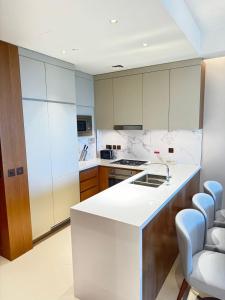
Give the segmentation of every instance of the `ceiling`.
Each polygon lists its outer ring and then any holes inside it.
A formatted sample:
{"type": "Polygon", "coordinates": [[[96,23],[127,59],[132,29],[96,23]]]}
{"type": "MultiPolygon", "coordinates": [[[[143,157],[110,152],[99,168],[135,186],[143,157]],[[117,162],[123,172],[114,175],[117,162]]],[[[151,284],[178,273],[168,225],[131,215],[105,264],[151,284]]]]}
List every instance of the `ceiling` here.
{"type": "Polygon", "coordinates": [[[207,33],[208,31],[212,31],[219,30],[225,27],[225,1],[223,0],[185,0],[185,1],[191,12],[193,16],[200,28],[203,33],[207,33]]]}
{"type": "MultiPolygon", "coordinates": [[[[96,74],[117,71],[112,65],[122,64],[126,69],[198,57],[205,54],[212,55],[213,50],[211,40],[207,35],[209,31],[222,30],[225,24],[224,17],[225,8],[222,0],[178,0],[115,0],[111,1],[105,0],[0,0],[0,39],[14,44],[58,58],[75,64],[77,69],[92,74],[96,74]],[[110,23],[111,18],[119,21],[114,24],[110,23]],[[147,44],[144,48],[143,43],[147,44]]],[[[225,44],[218,40],[219,46],[214,52],[221,53],[225,44]]]]}

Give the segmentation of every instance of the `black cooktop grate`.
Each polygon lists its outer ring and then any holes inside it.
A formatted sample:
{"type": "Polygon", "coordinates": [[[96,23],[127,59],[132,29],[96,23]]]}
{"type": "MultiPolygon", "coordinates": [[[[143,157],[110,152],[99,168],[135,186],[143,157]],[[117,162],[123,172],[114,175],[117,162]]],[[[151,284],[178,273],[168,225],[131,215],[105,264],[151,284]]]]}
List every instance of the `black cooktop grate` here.
{"type": "Polygon", "coordinates": [[[126,159],[122,159],[114,162],[111,163],[114,164],[124,165],[135,166],[139,166],[147,162],[147,161],[131,160],[126,159]]]}

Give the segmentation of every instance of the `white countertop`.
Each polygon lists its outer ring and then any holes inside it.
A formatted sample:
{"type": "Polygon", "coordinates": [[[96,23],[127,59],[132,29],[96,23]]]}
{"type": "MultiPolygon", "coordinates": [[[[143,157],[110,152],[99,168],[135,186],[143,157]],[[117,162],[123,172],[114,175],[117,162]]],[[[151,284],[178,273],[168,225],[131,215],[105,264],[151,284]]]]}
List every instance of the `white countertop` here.
{"type": "MultiPolygon", "coordinates": [[[[173,197],[200,169],[200,166],[192,165],[170,165],[170,174],[172,177],[169,186],[165,183],[159,187],[155,188],[130,184],[131,181],[147,173],[165,175],[166,173],[165,166],[161,165],[152,165],[150,166],[143,166],[133,168],[143,170],[144,171],[100,193],[72,207],[72,209],[107,218],[117,221],[123,222],[127,224],[143,228],[173,197]]],[[[82,162],[84,170],[87,166],[91,167],[99,165],[104,165],[109,166],[109,161],[95,160],[96,161],[82,162]]],[[[120,166],[110,164],[111,166],[122,167],[120,166]]]]}
{"type": "Polygon", "coordinates": [[[144,164],[139,166],[134,166],[124,165],[114,164],[113,162],[118,160],[120,159],[109,160],[103,159],[99,159],[97,158],[93,160],[83,161],[79,161],[79,171],[87,170],[88,169],[96,166],[100,166],[113,167],[123,169],[121,168],[128,169],[139,170],[141,171],[146,170],[150,167],[149,166],[144,164]]]}

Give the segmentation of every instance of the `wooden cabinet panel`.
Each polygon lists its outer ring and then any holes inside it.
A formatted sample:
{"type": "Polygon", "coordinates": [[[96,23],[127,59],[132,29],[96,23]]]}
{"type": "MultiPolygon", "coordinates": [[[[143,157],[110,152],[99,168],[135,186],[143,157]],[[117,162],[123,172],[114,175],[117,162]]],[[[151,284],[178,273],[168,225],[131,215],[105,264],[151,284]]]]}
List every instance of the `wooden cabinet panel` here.
{"type": "Polygon", "coordinates": [[[99,80],[95,81],[94,85],[95,99],[95,112],[96,128],[99,129],[113,129],[114,122],[113,111],[113,80],[111,79],[102,79],[104,80],[99,80]]]}
{"type": "Polygon", "coordinates": [[[71,103],[75,103],[75,76],[74,71],[53,65],[47,64],[48,63],[45,64],[46,68],[46,72],[47,94],[47,99],[50,101],[62,102],[71,103]]]}
{"type": "Polygon", "coordinates": [[[99,192],[99,190],[98,186],[96,186],[94,187],[89,189],[83,192],[82,191],[80,197],[81,201],[83,201],[87,199],[92,196],[93,196],[99,192]]]}
{"type": "Polygon", "coordinates": [[[96,186],[98,186],[99,182],[98,181],[98,177],[95,177],[91,178],[80,183],[80,191],[82,192],[96,186]]]}
{"type": "Polygon", "coordinates": [[[102,191],[108,188],[109,186],[109,182],[108,177],[110,168],[101,166],[99,168],[99,191],[102,191]]]}
{"type": "Polygon", "coordinates": [[[1,255],[11,260],[21,255],[32,248],[32,239],[30,211],[27,172],[25,143],[22,106],[22,100],[20,78],[18,48],[5,42],[0,41],[0,130],[0,135],[1,139],[0,144],[1,153],[0,158],[1,163],[0,168],[0,191],[0,255],[1,255]],[[23,166],[23,174],[11,177],[8,176],[8,170],[17,168],[23,166]]]}
{"type": "Polygon", "coordinates": [[[191,200],[194,194],[196,194],[199,190],[199,181],[200,175],[198,173],[190,180],[184,188],[180,190],[176,196],[172,199],[169,202],[159,213],[143,230],[143,243],[142,247],[143,257],[143,300],[154,300],[157,296],[173,264],[178,254],[178,249],[175,224],[175,215],[181,210],[185,208],[191,208],[192,204],[191,200]]]}
{"type": "Polygon", "coordinates": [[[94,89],[93,80],[91,80],[87,78],[76,76],[75,80],[76,84],[76,104],[78,105],[92,107],[94,106],[94,89]]]}
{"type": "Polygon", "coordinates": [[[46,85],[45,68],[44,63],[36,60],[21,56],[20,57],[20,70],[21,78],[22,96],[23,98],[40,99],[46,99],[46,85]]]}
{"type": "Polygon", "coordinates": [[[169,70],[164,70],[166,71],[162,71],[147,73],[143,74],[143,125],[144,129],[163,129],[167,130],[168,128],[169,101],[169,70]]]}
{"type": "Polygon", "coordinates": [[[85,200],[90,197],[98,193],[99,191],[99,167],[94,167],[80,172],[80,197],[81,201],[85,200]]]}
{"type": "Polygon", "coordinates": [[[113,80],[113,86],[114,108],[114,125],[142,125],[143,120],[142,115],[142,73],[137,75],[133,75],[115,78],[113,80]]]}
{"type": "Polygon", "coordinates": [[[84,181],[93,177],[97,177],[98,175],[98,167],[93,167],[95,168],[91,168],[80,172],[80,182],[84,181]]]}
{"type": "Polygon", "coordinates": [[[199,65],[180,68],[170,70],[170,100],[169,123],[169,129],[171,130],[182,129],[191,130],[200,128],[201,110],[201,66],[199,65]]]}

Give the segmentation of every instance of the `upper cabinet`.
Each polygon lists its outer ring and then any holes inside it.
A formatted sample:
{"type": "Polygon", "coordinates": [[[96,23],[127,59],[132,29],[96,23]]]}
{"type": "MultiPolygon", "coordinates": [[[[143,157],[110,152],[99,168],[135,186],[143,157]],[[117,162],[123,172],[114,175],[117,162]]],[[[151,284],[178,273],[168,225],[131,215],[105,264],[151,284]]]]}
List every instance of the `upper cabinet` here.
{"type": "Polygon", "coordinates": [[[38,99],[42,100],[42,99],[46,100],[46,87],[45,70],[45,66],[43,62],[29,58],[21,56],[20,57],[20,70],[21,76],[22,96],[23,98],[38,99]]]}
{"type": "Polygon", "coordinates": [[[168,123],[169,101],[169,70],[161,71],[147,73],[143,74],[143,129],[168,129],[168,123]]]}
{"type": "Polygon", "coordinates": [[[94,90],[93,81],[94,80],[79,76],[76,75],[75,84],[76,82],[76,101],[77,105],[84,106],[93,107],[94,105],[94,90]]]}
{"type": "Polygon", "coordinates": [[[192,60],[161,65],[100,75],[96,75],[95,80],[96,125],[98,129],[111,129],[116,125],[143,125],[143,129],[152,130],[152,129],[175,130],[181,129],[194,130],[202,128],[203,103],[204,87],[204,67],[200,59],[192,60]]]}
{"type": "Polygon", "coordinates": [[[172,69],[170,72],[170,100],[169,123],[169,130],[183,129],[187,129],[191,130],[196,129],[201,127],[201,117],[202,113],[201,100],[201,66],[199,65],[187,67],[172,69]]]}
{"type": "Polygon", "coordinates": [[[75,95],[75,86],[74,82],[75,80],[75,76],[74,71],[64,68],[46,63],[45,65],[46,67],[46,72],[47,94],[47,100],[52,101],[70,103],[75,103],[76,96],[75,95]]]}
{"type": "Polygon", "coordinates": [[[113,115],[113,81],[110,77],[110,79],[104,79],[95,81],[95,110],[96,128],[99,129],[113,129],[114,122],[113,115]]]}
{"type": "Polygon", "coordinates": [[[142,73],[137,75],[133,75],[120,77],[113,79],[113,87],[114,109],[114,125],[142,125],[143,120],[142,119],[142,73]]]}

